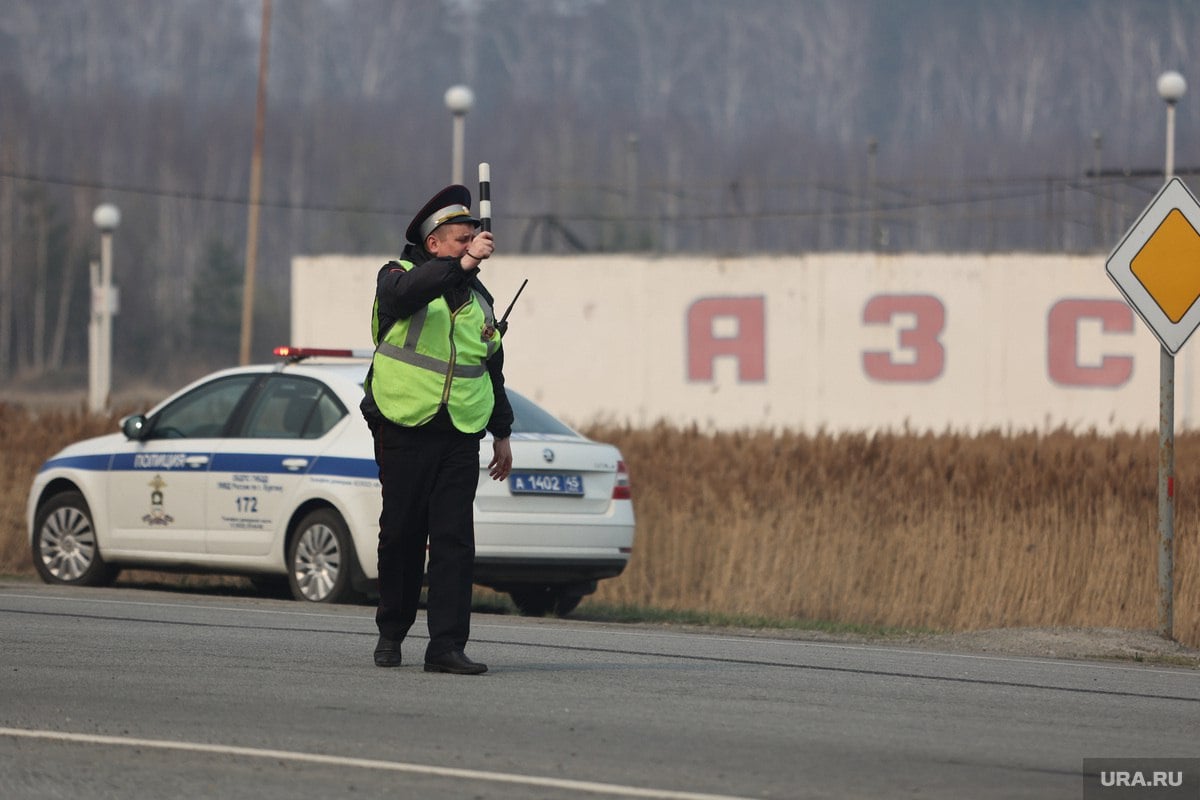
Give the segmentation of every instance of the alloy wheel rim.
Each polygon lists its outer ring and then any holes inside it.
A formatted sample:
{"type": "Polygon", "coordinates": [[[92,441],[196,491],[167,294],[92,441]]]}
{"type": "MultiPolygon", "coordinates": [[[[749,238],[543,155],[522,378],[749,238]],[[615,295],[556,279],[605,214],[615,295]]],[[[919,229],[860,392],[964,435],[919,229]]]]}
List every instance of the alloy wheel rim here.
{"type": "Polygon", "coordinates": [[[293,567],[296,582],[302,594],[309,600],[318,602],[327,598],[332,591],[339,575],[341,557],[336,536],[328,525],[318,524],[310,527],[303,532],[297,544],[293,567]]]}
{"type": "Polygon", "coordinates": [[[78,580],[94,562],[96,550],[95,533],[86,514],[75,508],[65,507],[55,510],[44,522],[40,535],[40,557],[49,574],[56,579],[66,582],[78,580]]]}

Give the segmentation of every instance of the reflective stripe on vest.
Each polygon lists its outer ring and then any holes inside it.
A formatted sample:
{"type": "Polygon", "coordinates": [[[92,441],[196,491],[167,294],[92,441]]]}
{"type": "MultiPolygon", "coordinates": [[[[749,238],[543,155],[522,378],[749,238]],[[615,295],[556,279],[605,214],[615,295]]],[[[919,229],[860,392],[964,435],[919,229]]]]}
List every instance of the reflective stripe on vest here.
{"type": "MultiPolygon", "coordinates": [[[[495,329],[494,312],[483,296],[472,290],[467,303],[453,312],[442,296],[436,298],[409,318],[397,321],[378,342],[372,364],[370,390],[381,413],[392,421],[405,426],[418,426],[432,419],[441,404],[446,404],[455,428],[467,433],[477,433],[486,426],[494,406],[494,397],[485,362],[500,346],[500,335],[495,329]]],[[[378,332],[378,306],[377,302],[372,322],[374,334],[378,332]]],[[[400,262],[405,269],[412,269],[412,263],[400,262]]]]}

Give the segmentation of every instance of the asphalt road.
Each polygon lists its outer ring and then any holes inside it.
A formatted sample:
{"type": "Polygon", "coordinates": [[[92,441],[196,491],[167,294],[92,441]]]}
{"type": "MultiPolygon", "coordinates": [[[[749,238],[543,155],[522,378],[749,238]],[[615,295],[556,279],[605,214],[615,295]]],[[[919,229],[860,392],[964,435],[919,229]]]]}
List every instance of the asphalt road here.
{"type": "Polygon", "coordinates": [[[1179,668],[996,657],[577,622],[475,614],[470,655],[492,666],[484,677],[460,677],[422,672],[423,620],[398,670],[373,667],[373,609],[362,606],[316,608],[286,601],[130,589],[67,589],[0,580],[0,798],[34,798],[521,798],[1080,797],[1084,757],[1148,756],[1194,757],[1200,753],[1200,672],[1179,668]]]}

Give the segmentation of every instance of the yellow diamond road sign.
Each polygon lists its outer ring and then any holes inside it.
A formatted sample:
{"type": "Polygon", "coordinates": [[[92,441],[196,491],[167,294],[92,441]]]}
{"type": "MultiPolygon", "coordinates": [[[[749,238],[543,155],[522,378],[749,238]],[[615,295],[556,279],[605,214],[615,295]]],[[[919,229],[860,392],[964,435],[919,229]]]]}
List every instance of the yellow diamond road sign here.
{"type": "Polygon", "coordinates": [[[1200,254],[1200,205],[1179,178],[1173,178],[1160,191],[1106,261],[1106,271],[1126,299],[1169,352],[1174,355],[1200,324],[1200,254]]]}

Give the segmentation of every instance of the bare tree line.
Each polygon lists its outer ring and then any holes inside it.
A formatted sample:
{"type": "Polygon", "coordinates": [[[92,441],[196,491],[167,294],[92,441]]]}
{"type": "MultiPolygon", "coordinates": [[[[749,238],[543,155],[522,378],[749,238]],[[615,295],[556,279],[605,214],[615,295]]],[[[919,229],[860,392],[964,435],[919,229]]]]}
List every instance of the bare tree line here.
{"type": "MultiPolygon", "coordinates": [[[[821,250],[1054,250],[1106,252],[1161,182],[1164,107],[1154,91],[1154,77],[1167,68],[1189,73],[1200,31],[1200,6],[1183,0],[1013,0],[315,0],[274,0],[255,337],[258,357],[287,332],[287,266],[295,253],[396,252],[411,213],[450,177],[450,117],[441,100],[446,87],[467,82],[478,99],[467,119],[467,163],[492,163],[497,236],[510,252],[636,251],[764,254],[821,250]]],[[[86,358],[88,267],[98,248],[90,211],[105,200],[123,209],[114,249],[122,305],[116,331],[118,366],[125,374],[194,371],[235,358],[229,335],[240,319],[236,291],[213,295],[214,282],[236,290],[245,233],[261,0],[5,0],[0,6],[0,380],[57,376],[76,383],[86,358]]],[[[1179,106],[1177,163],[1183,173],[1200,163],[1196,138],[1200,99],[1186,98],[1179,106]]]]}

